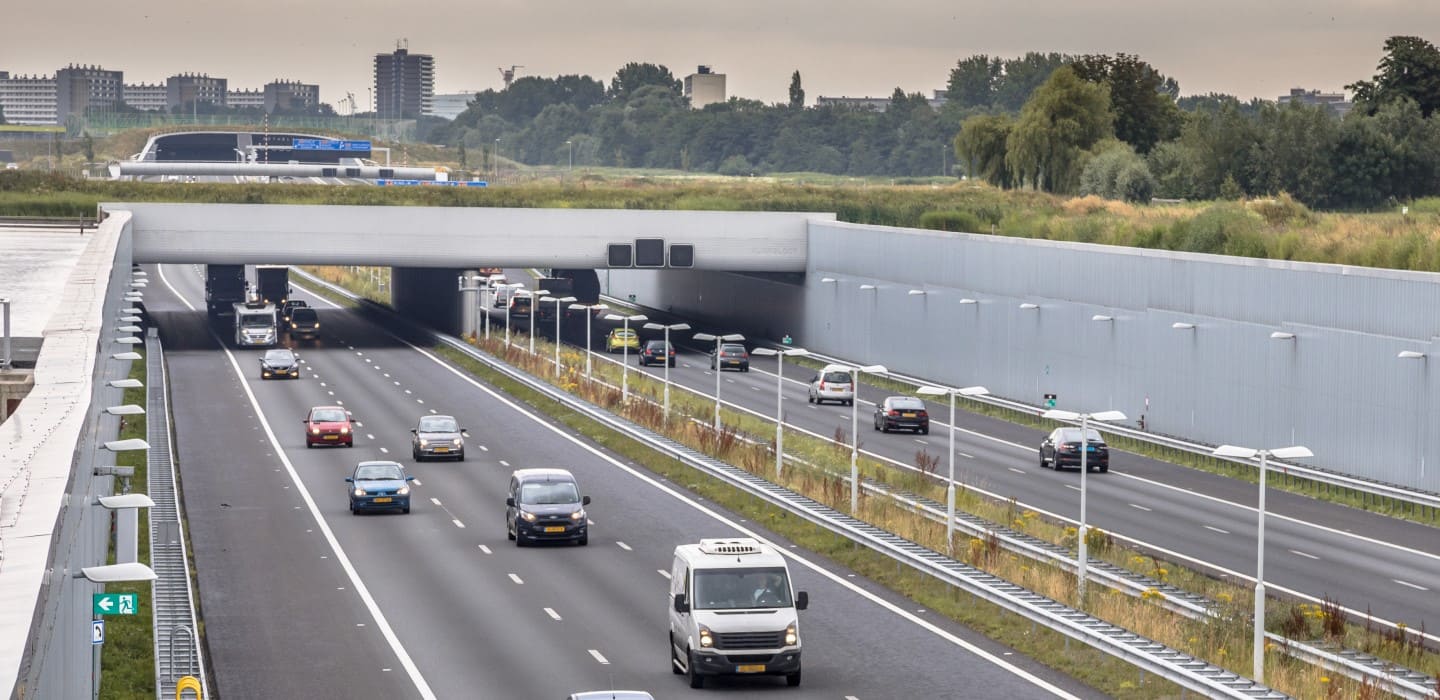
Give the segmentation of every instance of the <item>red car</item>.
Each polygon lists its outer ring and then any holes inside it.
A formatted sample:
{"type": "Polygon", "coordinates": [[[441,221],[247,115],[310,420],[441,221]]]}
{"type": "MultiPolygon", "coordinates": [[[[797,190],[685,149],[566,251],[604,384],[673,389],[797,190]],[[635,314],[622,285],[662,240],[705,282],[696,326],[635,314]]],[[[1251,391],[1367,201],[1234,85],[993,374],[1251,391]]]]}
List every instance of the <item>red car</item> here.
{"type": "Polygon", "coordinates": [[[308,449],[317,445],[342,445],[353,448],[353,423],[349,411],[339,406],[319,406],[311,409],[307,417],[301,420],[306,424],[306,445],[308,449]]]}

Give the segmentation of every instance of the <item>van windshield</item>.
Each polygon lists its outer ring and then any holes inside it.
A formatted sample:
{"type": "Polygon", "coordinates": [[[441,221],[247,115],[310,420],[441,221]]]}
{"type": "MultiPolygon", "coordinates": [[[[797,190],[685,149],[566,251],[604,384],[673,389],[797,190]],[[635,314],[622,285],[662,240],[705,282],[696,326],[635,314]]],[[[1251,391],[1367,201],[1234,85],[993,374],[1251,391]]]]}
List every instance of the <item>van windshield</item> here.
{"type": "Polygon", "coordinates": [[[694,593],[693,608],[711,610],[781,608],[793,606],[787,572],[782,566],[759,568],[711,569],[699,569],[694,572],[694,593]]]}
{"type": "Polygon", "coordinates": [[[268,328],[274,326],[274,320],[272,315],[268,314],[247,314],[242,317],[241,323],[242,327],[249,328],[268,328]]]}
{"type": "Polygon", "coordinates": [[[532,505],[555,505],[575,503],[581,502],[574,482],[561,481],[559,482],[530,482],[522,484],[517,502],[532,505]]]}

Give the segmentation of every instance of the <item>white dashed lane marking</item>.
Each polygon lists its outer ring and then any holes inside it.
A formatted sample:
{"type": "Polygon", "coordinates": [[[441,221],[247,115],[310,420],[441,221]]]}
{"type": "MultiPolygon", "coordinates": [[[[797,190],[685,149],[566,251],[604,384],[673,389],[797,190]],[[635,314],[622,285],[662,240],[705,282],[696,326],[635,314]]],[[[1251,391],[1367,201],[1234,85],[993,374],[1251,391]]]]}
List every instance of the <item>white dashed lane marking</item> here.
{"type": "Polygon", "coordinates": [[[380,447],[379,450],[383,453],[388,454],[388,449],[384,447],[380,447]]]}
{"type": "Polygon", "coordinates": [[[1212,531],[1222,534],[1230,534],[1229,531],[1224,530],[1219,528],[1207,525],[1204,525],[1205,528],[1212,531]]]}
{"type": "Polygon", "coordinates": [[[1397,579],[1392,579],[1396,583],[1416,590],[1423,591],[1428,591],[1428,588],[1401,580],[1397,579]]]}
{"type": "Polygon", "coordinates": [[[517,574],[513,573],[509,573],[508,576],[515,584],[519,585],[523,585],[523,581],[517,574]]]}
{"type": "Polygon", "coordinates": [[[1289,550],[1292,554],[1313,560],[1319,560],[1320,557],[1297,550],[1289,550]]]}
{"type": "Polygon", "coordinates": [[[671,574],[664,570],[660,570],[656,569],[657,573],[668,580],[672,578],[671,574]]]}
{"type": "Polygon", "coordinates": [[[452,519],[452,523],[458,528],[464,529],[465,525],[461,521],[457,519],[452,519]]]}
{"type": "Polygon", "coordinates": [[[484,554],[492,554],[492,550],[486,545],[480,543],[479,548],[484,554]]]}
{"type": "Polygon", "coordinates": [[[371,434],[367,433],[366,435],[367,439],[373,440],[375,439],[373,434],[371,434]]]}
{"type": "Polygon", "coordinates": [[[617,541],[617,545],[622,549],[626,551],[634,551],[631,547],[622,541],[617,541]]]}
{"type": "Polygon", "coordinates": [[[547,607],[543,608],[544,612],[555,621],[561,621],[562,617],[554,610],[551,608],[547,607]]]}
{"type": "Polygon", "coordinates": [[[433,497],[429,500],[436,506],[442,506],[441,501],[437,498],[433,498],[433,497]]]}
{"type": "Polygon", "coordinates": [[[1008,467],[1009,470],[1015,473],[1020,474],[1025,474],[1026,472],[1017,468],[1012,467],[1008,467]]]}
{"type": "Polygon", "coordinates": [[[593,649],[590,649],[589,652],[592,657],[600,664],[605,665],[609,665],[610,662],[597,650],[593,649]]]}
{"type": "Polygon", "coordinates": [[[1074,490],[1079,491],[1081,490],[1080,487],[1072,485],[1067,484],[1066,487],[1074,490]]]}
{"type": "Polygon", "coordinates": [[[485,451],[488,452],[488,447],[487,447],[483,445],[479,445],[478,447],[481,451],[485,451]]]}
{"type": "Polygon", "coordinates": [[[499,462],[502,466],[509,467],[510,465],[507,461],[503,460],[499,460],[501,461],[499,462]]]}
{"type": "Polygon", "coordinates": [[[1127,504],[1131,507],[1147,512],[1152,512],[1152,509],[1147,507],[1141,506],[1133,503],[1131,504],[1127,504]]]}

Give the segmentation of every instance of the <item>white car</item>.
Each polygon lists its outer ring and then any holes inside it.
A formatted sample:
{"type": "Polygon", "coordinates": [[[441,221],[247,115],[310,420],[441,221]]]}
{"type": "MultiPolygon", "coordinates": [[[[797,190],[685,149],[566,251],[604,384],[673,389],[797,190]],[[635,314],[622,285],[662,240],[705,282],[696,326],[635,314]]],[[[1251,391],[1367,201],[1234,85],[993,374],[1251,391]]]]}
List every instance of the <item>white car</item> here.
{"type": "Polygon", "coordinates": [[[811,403],[818,404],[828,401],[838,402],[844,405],[851,405],[855,397],[855,389],[849,367],[831,364],[826,366],[810,379],[807,399],[811,403]]]}
{"type": "Polygon", "coordinates": [[[655,700],[653,695],[644,691],[622,690],[612,690],[610,691],[590,691],[572,694],[568,696],[567,700],[655,700]]]}

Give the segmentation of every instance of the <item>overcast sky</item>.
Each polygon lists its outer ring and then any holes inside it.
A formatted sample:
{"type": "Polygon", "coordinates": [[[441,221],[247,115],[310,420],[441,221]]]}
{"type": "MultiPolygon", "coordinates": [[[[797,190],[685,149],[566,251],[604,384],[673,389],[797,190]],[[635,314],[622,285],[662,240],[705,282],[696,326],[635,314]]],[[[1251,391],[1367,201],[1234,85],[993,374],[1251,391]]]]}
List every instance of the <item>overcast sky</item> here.
{"type": "Polygon", "coordinates": [[[275,77],[320,84],[322,100],[337,104],[349,90],[364,111],[374,54],[392,51],[397,39],[408,38],[411,51],[435,56],[437,93],[500,88],[499,66],[521,65],[518,75],[587,74],[606,81],[628,60],[664,63],[680,78],[704,63],[727,75],[728,95],[784,102],[791,72],[799,69],[810,105],[817,96],[887,96],[897,85],[910,92],[941,89],[957,59],[977,53],[1013,57],[1028,51],[1137,54],[1179,81],[1183,94],[1217,92],[1273,98],[1293,87],[1338,91],[1347,83],[1373,75],[1387,36],[1412,33],[1440,42],[1440,0],[918,0],[490,0],[486,2],[451,0],[250,0],[237,4],[206,0],[71,0],[21,3],[23,10],[8,13],[0,34],[0,71],[49,74],[71,62],[124,70],[126,82],[157,82],[182,71],[229,78],[231,88],[257,88],[275,77]]]}

